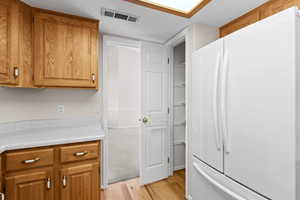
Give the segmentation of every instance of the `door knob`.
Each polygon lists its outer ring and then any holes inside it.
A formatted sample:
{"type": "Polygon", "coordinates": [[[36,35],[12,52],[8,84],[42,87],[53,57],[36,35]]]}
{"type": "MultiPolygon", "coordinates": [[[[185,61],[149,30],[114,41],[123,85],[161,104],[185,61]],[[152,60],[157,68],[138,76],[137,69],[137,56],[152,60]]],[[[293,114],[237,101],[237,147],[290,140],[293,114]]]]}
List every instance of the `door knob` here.
{"type": "Polygon", "coordinates": [[[149,119],[147,117],[143,117],[142,120],[143,123],[145,124],[149,122],[149,119]]]}

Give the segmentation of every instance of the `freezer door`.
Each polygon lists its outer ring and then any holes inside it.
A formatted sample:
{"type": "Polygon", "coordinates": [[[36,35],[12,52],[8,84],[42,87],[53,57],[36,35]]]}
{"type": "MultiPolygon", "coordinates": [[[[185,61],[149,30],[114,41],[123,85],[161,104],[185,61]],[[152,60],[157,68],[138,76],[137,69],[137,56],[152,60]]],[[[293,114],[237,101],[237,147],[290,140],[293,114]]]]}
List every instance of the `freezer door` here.
{"type": "Polygon", "coordinates": [[[219,96],[220,72],[222,64],[222,56],[223,40],[221,39],[199,50],[193,54],[192,62],[192,78],[191,85],[192,89],[191,96],[191,121],[192,153],[207,164],[219,171],[223,171],[223,148],[221,132],[219,125],[219,96]]]}
{"type": "Polygon", "coordinates": [[[224,161],[226,175],[260,194],[273,200],[295,200],[295,119],[296,115],[295,98],[296,75],[295,62],[295,9],[292,8],[237,32],[224,39],[225,48],[224,69],[222,81],[222,120],[225,144],[224,161]]]}
{"type": "Polygon", "coordinates": [[[269,200],[244,187],[222,174],[211,168],[199,160],[194,157],[191,172],[191,192],[189,195],[191,200],[269,200]]]}

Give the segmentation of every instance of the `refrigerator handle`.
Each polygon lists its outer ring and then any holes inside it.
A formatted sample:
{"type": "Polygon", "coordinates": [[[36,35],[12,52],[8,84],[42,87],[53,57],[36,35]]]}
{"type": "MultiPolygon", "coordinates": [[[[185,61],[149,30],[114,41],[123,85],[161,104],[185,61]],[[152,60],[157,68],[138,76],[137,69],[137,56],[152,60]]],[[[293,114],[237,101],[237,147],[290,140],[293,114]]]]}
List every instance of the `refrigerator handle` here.
{"type": "Polygon", "coordinates": [[[213,113],[214,117],[213,117],[215,129],[215,133],[217,150],[220,151],[221,149],[221,140],[219,126],[219,114],[218,110],[219,106],[218,107],[219,87],[219,80],[221,60],[221,53],[218,53],[217,58],[216,64],[216,68],[214,80],[214,87],[213,96],[214,100],[213,105],[213,113]]]}
{"type": "Polygon", "coordinates": [[[221,84],[221,116],[222,130],[224,139],[224,143],[225,151],[227,154],[230,153],[230,138],[229,133],[227,127],[227,106],[226,108],[227,100],[227,87],[228,71],[229,59],[228,50],[225,50],[224,57],[224,66],[222,71],[221,84]]]}
{"type": "Polygon", "coordinates": [[[194,162],[193,165],[193,166],[198,173],[202,176],[208,181],[216,187],[218,188],[225,193],[237,200],[247,200],[247,199],[239,195],[232,191],[228,188],[219,183],[211,177],[205,172],[203,171],[199,165],[194,162]]]}

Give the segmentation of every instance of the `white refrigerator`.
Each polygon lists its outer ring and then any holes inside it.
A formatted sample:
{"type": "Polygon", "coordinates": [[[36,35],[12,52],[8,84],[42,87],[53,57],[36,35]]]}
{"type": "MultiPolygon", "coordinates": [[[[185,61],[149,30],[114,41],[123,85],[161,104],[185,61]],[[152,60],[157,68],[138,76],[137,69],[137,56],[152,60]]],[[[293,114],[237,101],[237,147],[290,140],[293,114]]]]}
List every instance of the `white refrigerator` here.
{"type": "Polygon", "coordinates": [[[191,149],[193,154],[191,164],[190,191],[189,198],[193,200],[293,200],[300,199],[296,194],[297,176],[296,164],[299,157],[298,142],[300,101],[300,19],[297,8],[291,8],[240,30],[200,49],[193,54],[191,91],[191,149]]]}

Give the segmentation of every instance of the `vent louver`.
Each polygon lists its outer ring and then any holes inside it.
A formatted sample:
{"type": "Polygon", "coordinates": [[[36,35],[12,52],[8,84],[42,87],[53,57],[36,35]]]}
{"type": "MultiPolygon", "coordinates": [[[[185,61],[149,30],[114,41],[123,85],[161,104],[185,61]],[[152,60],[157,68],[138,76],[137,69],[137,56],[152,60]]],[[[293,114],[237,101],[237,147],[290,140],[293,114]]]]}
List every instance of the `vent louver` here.
{"type": "Polygon", "coordinates": [[[137,21],[138,23],[139,17],[129,14],[122,12],[117,11],[115,10],[104,8],[102,8],[101,11],[101,15],[107,17],[109,17],[122,20],[136,23],[137,21]]]}

